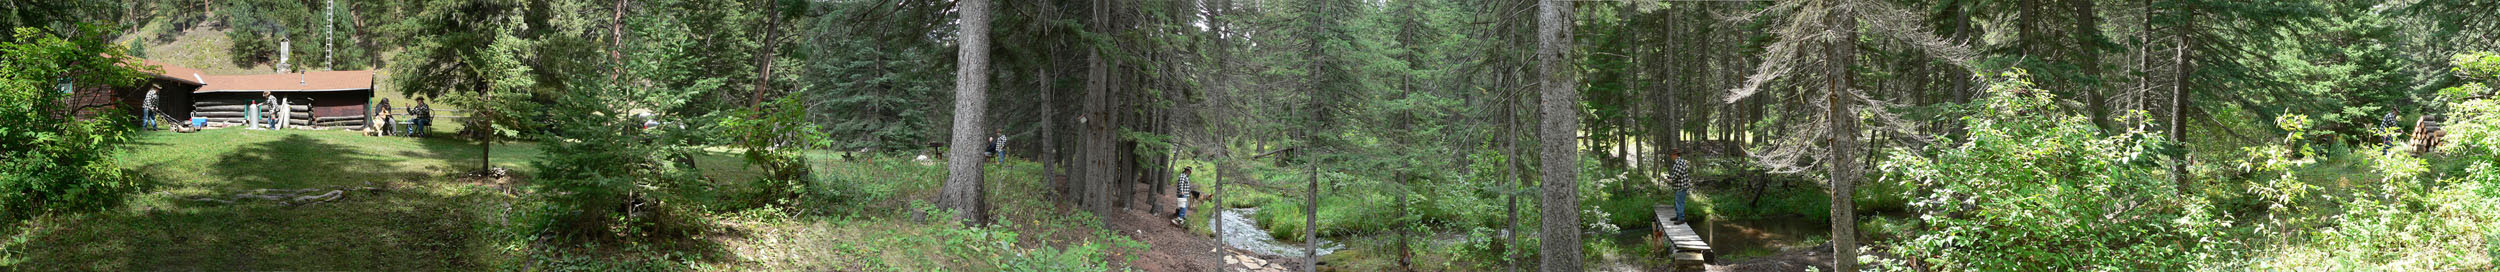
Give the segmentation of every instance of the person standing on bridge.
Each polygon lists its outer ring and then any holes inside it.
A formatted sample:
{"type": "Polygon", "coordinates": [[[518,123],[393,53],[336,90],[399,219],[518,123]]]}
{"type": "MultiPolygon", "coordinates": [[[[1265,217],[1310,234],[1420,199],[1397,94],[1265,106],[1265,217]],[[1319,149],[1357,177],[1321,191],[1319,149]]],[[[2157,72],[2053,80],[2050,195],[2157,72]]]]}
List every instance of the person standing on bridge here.
{"type": "Polygon", "coordinates": [[[1689,162],[1683,159],[1681,150],[1670,151],[1670,169],[1667,176],[1675,191],[1675,217],[1671,221],[1681,223],[1686,221],[1685,209],[1690,192],[1694,186],[1691,174],[1692,168],[1689,162]]]}

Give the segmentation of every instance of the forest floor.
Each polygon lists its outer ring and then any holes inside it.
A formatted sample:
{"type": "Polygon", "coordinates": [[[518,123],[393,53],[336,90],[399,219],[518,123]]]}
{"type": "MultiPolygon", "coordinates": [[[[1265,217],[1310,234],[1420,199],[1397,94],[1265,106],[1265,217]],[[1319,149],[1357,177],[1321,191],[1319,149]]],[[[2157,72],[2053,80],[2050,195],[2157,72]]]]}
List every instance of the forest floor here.
{"type": "MultiPolygon", "coordinates": [[[[1147,210],[1143,203],[1137,203],[1129,209],[1123,209],[1118,215],[1110,218],[1108,226],[1115,231],[1149,244],[1149,250],[1138,255],[1139,259],[1130,265],[1146,271],[1215,271],[1218,266],[1215,238],[1195,234],[1181,226],[1172,224],[1170,214],[1178,199],[1163,195],[1150,195],[1142,191],[1137,193],[1140,197],[1157,203],[1161,210],[1147,210]]],[[[1203,224],[1205,221],[1194,221],[1190,224],[1203,224]]]]}

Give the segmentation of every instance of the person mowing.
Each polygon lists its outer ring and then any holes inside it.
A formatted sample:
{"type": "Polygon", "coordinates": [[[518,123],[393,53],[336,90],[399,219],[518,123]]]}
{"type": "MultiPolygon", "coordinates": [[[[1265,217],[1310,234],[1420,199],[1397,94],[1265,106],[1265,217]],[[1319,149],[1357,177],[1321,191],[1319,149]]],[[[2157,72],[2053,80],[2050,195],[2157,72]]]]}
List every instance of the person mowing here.
{"type": "Polygon", "coordinates": [[[1679,224],[1686,221],[1685,215],[1686,203],[1694,185],[1691,176],[1691,166],[1689,162],[1681,158],[1682,150],[1677,150],[1670,153],[1671,167],[1667,177],[1670,181],[1675,191],[1675,217],[1670,220],[1679,224]]]}
{"type": "Polygon", "coordinates": [[[150,88],[145,94],[141,107],[142,113],[140,117],[143,124],[148,130],[156,130],[158,127],[157,114],[163,112],[156,107],[159,101],[158,88],[150,88]]]}
{"type": "Polygon", "coordinates": [[[1174,215],[1171,221],[1174,225],[1184,225],[1191,201],[1196,194],[1194,187],[1189,178],[1192,168],[1185,167],[1177,177],[1176,192],[1177,202],[1174,215]]]}

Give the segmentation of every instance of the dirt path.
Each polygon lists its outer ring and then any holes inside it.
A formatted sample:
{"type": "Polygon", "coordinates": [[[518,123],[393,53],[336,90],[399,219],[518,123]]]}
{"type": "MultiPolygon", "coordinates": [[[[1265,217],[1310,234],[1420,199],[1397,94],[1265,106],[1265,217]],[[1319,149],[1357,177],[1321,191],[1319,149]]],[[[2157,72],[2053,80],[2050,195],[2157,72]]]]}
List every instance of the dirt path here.
{"type": "MultiPolygon", "coordinates": [[[[1169,195],[1153,195],[1141,190],[1133,196],[1160,203],[1161,210],[1147,211],[1143,201],[1133,203],[1132,209],[1119,212],[1117,216],[1109,216],[1107,226],[1125,235],[1149,245],[1149,250],[1136,256],[1129,265],[1144,271],[1217,271],[1220,266],[1214,249],[1217,245],[1213,237],[1196,235],[1170,223],[1169,218],[1177,200],[1169,195]]],[[[1245,262],[1280,271],[1299,263],[1292,260],[1277,256],[1244,256],[1235,258],[1236,263],[1245,262]]],[[[1244,265],[1235,264],[1224,271],[1238,271],[1247,270],[1244,265]]],[[[1239,255],[1251,254],[1235,249],[1229,251],[1239,255]]],[[[1202,224],[1205,222],[1188,222],[1192,224],[1202,224]]]]}
{"type": "Polygon", "coordinates": [[[1832,247],[1828,244],[1796,250],[1785,251],[1774,255],[1734,263],[1707,265],[1707,271],[1720,272],[1782,271],[1806,271],[1809,267],[1820,271],[1831,271],[1834,260],[1831,255],[1832,247]]]}

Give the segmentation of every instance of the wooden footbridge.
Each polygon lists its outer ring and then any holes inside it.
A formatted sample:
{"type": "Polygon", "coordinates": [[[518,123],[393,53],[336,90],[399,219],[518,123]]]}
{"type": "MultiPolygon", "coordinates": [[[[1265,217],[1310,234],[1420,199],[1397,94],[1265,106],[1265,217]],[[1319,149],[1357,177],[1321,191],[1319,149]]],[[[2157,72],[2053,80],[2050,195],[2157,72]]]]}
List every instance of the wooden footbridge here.
{"type": "Polygon", "coordinates": [[[1670,267],[1674,270],[1683,270],[1687,267],[1698,268],[1710,261],[1715,255],[1705,238],[1690,225],[1683,222],[1675,222],[1671,221],[1676,213],[1674,205],[1653,205],[1653,211],[1656,219],[1654,236],[1667,245],[1670,267]]]}

